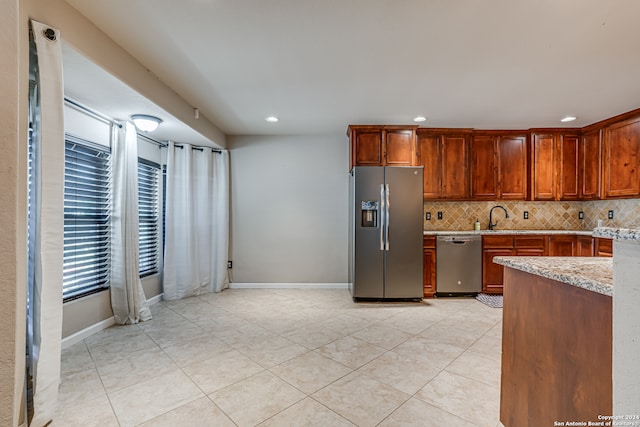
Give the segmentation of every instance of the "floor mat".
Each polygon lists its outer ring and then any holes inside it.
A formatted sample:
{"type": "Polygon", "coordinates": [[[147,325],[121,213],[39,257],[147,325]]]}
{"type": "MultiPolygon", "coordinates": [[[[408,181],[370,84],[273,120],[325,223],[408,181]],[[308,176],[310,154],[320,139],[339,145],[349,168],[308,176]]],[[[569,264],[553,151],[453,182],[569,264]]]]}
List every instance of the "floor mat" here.
{"type": "Polygon", "coordinates": [[[503,295],[491,295],[479,293],[476,297],[477,300],[492,308],[503,308],[503,295]]]}

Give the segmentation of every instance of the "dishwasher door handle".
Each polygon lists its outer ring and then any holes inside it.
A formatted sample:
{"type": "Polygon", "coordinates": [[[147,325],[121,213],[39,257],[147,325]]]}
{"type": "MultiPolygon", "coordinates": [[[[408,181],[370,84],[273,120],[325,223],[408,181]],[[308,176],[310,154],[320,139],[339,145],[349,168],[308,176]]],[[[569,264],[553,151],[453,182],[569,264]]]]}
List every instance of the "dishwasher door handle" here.
{"type": "Polygon", "coordinates": [[[446,243],[459,244],[463,244],[481,240],[474,236],[470,237],[450,236],[443,237],[445,236],[441,237],[438,237],[438,241],[446,243]]]}

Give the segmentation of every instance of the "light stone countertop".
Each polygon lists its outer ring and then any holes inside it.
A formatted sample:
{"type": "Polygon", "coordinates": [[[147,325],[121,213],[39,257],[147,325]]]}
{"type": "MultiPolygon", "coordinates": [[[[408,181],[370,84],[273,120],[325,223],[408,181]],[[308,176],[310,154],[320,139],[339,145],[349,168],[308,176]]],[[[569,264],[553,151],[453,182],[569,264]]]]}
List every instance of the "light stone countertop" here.
{"type": "Polygon", "coordinates": [[[632,241],[640,242],[640,229],[618,228],[600,227],[602,228],[596,228],[593,233],[594,237],[600,237],[609,238],[617,240],[632,241]]]}
{"type": "MultiPolygon", "coordinates": [[[[581,235],[590,236],[595,232],[588,230],[504,230],[498,229],[500,230],[483,230],[477,231],[473,230],[463,231],[442,231],[424,230],[422,235],[432,235],[436,236],[443,235],[512,235],[543,234],[581,235]]],[[[640,230],[638,230],[638,237],[640,241],[640,230]]],[[[610,237],[608,236],[598,236],[601,237],[610,237]]]]}
{"type": "Polygon", "coordinates": [[[613,289],[612,258],[605,257],[516,257],[503,256],[492,259],[495,263],[557,281],[609,296],[613,296],[613,289]]]}

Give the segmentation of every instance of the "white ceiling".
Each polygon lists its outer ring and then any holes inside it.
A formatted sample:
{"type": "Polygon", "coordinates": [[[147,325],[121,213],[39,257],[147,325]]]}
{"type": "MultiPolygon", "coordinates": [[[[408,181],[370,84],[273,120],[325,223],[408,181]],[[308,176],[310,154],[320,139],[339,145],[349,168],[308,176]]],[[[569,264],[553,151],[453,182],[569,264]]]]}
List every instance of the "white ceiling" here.
{"type": "Polygon", "coordinates": [[[640,107],[640,1],[632,0],[250,0],[66,0],[227,134],[296,134],[345,132],[349,123],[408,124],[416,114],[429,117],[422,127],[468,127],[497,129],[570,126],[583,126],[640,107]],[[577,115],[578,120],[566,125],[558,121],[565,115],[577,115]],[[276,114],[281,121],[274,125],[264,121],[265,115],[276,114]]]}

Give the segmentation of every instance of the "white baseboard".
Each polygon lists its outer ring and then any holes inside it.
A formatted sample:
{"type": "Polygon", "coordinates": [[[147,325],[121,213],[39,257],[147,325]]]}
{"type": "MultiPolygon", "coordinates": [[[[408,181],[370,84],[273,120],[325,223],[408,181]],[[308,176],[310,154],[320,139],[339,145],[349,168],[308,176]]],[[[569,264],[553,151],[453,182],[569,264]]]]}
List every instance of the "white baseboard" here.
{"type": "MultiPolygon", "coordinates": [[[[110,327],[115,324],[115,320],[113,316],[109,318],[88,327],[62,339],[61,348],[65,349],[73,345],[94,334],[110,327]]],[[[162,293],[147,300],[148,305],[154,305],[162,300],[163,295],[162,293]]]]}
{"type": "Polygon", "coordinates": [[[231,289],[348,289],[348,283],[239,283],[233,282],[229,284],[231,289]]]}
{"type": "Polygon", "coordinates": [[[62,339],[62,349],[65,349],[81,341],[86,338],[111,326],[115,324],[115,320],[113,316],[109,318],[97,323],[77,332],[62,339]]]}
{"type": "Polygon", "coordinates": [[[161,293],[157,295],[148,299],[147,301],[148,305],[153,305],[159,302],[163,299],[163,293],[161,293]]]}

